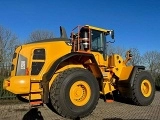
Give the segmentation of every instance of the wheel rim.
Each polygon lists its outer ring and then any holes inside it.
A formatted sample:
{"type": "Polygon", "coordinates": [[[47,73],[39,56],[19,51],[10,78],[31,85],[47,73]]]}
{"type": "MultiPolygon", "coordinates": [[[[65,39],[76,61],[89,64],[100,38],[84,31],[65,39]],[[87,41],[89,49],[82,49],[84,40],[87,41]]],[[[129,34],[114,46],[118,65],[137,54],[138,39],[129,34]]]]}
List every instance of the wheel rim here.
{"type": "Polygon", "coordinates": [[[77,106],[82,106],[86,104],[89,100],[91,95],[91,90],[89,84],[84,81],[78,81],[76,82],[71,86],[70,91],[70,99],[73,104],[77,106]]]}
{"type": "Polygon", "coordinates": [[[146,97],[149,97],[151,94],[151,87],[152,89],[151,84],[149,80],[143,80],[141,84],[141,90],[142,94],[146,97]]]}

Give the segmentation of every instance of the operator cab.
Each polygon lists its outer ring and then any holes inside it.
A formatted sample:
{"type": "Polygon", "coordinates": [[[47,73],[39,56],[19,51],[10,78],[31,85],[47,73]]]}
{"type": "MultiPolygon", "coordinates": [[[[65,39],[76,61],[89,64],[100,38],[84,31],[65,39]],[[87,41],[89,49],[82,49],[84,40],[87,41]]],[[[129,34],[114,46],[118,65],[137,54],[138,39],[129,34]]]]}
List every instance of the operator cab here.
{"type": "Polygon", "coordinates": [[[73,30],[71,34],[72,42],[72,51],[75,52],[89,52],[93,51],[95,52],[99,52],[103,54],[106,50],[106,40],[107,42],[106,37],[107,35],[111,35],[111,38],[114,39],[114,31],[112,30],[108,30],[96,27],[90,26],[91,25],[86,25],[84,26],[78,26],[75,28],[73,30]],[[78,28],[78,32],[74,33],[75,29],[76,31],[78,28]]]}

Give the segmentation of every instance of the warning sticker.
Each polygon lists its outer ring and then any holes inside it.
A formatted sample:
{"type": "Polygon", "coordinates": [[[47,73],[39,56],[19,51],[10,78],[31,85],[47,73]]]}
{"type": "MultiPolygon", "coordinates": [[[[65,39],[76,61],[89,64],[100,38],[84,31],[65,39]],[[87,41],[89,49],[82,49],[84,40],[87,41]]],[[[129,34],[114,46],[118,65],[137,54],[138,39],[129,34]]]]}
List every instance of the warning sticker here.
{"type": "Polygon", "coordinates": [[[25,61],[21,61],[21,69],[25,69],[25,61]]]}

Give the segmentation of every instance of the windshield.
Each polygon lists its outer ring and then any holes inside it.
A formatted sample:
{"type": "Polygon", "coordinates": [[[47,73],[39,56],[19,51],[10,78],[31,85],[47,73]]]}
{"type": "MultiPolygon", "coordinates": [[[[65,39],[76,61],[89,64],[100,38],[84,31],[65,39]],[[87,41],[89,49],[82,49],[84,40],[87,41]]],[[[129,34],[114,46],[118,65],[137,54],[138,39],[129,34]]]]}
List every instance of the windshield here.
{"type": "Polygon", "coordinates": [[[92,30],[91,33],[91,42],[92,40],[91,45],[91,49],[92,51],[103,52],[103,46],[104,44],[103,43],[104,39],[102,38],[105,38],[103,34],[103,32],[94,30],[92,30]]]}

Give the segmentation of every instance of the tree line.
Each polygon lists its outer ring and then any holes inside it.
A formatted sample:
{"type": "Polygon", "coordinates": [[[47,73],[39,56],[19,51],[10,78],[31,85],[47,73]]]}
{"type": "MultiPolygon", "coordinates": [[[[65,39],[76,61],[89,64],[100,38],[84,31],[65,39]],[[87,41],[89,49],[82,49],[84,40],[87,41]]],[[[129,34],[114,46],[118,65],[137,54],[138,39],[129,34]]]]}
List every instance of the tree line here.
{"type": "Polygon", "coordinates": [[[10,30],[6,28],[1,25],[0,26],[0,77],[1,75],[8,76],[9,74],[9,72],[11,68],[10,68],[12,60],[13,54],[15,50],[16,46],[30,42],[33,42],[39,40],[54,38],[53,32],[48,30],[36,30],[32,32],[28,35],[28,38],[22,42],[21,43],[17,35],[10,30]]]}
{"type": "MultiPolygon", "coordinates": [[[[12,57],[15,49],[15,46],[22,44],[39,40],[48,39],[54,38],[54,35],[52,31],[46,30],[37,30],[33,31],[29,34],[27,39],[23,42],[20,43],[19,41],[20,41],[17,35],[10,30],[0,25],[0,74],[6,70],[6,69],[10,69],[5,67],[8,66],[12,65],[11,64],[12,57]]],[[[119,46],[115,46],[112,44],[107,44],[107,54],[109,55],[115,53],[119,54],[120,55],[124,58],[127,50],[131,50],[131,52],[133,56],[131,60],[129,61],[129,65],[142,65],[146,67],[146,71],[147,70],[151,73],[153,78],[158,86],[160,86],[160,51],[147,51],[141,55],[140,52],[137,48],[126,48],[119,46]]]]}

